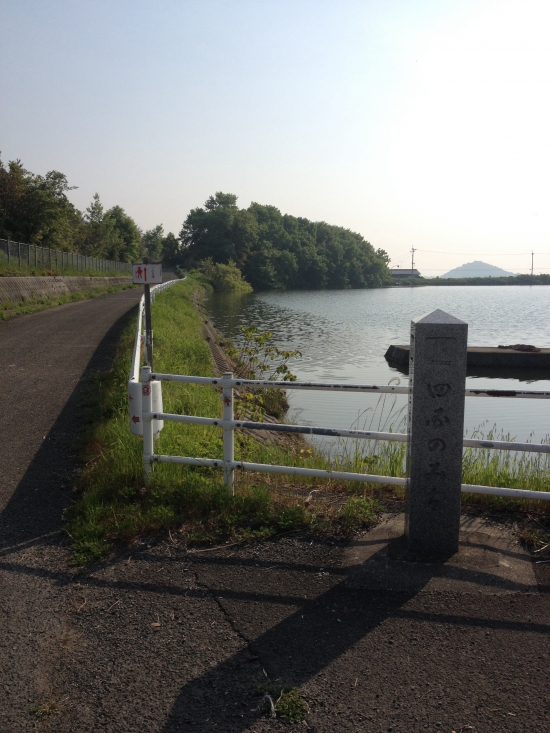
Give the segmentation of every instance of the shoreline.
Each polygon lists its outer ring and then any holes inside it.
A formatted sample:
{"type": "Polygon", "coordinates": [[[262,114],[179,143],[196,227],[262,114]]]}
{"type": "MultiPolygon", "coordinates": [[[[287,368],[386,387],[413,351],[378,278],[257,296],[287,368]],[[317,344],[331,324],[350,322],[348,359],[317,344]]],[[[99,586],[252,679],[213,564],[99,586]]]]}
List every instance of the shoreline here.
{"type": "MultiPolygon", "coordinates": [[[[193,293],[192,300],[193,306],[197,311],[203,322],[202,329],[203,336],[209,347],[215,375],[221,377],[224,371],[230,371],[238,374],[238,366],[225,350],[224,346],[229,340],[213,325],[203,304],[206,296],[203,287],[202,292],[198,289],[193,293]]],[[[292,434],[269,431],[248,430],[241,427],[241,432],[260,442],[266,442],[283,447],[303,447],[306,442],[304,437],[300,434],[292,434]]],[[[262,417],[262,421],[274,424],[278,424],[281,420],[267,412],[262,417]]],[[[245,419],[254,419],[250,411],[246,410],[244,414],[245,419]]],[[[283,393],[282,398],[286,404],[286,393],[283,389],[279,391],[283,393]]],[[[285,416],[289,408],[285,407],[285,416]]]]}

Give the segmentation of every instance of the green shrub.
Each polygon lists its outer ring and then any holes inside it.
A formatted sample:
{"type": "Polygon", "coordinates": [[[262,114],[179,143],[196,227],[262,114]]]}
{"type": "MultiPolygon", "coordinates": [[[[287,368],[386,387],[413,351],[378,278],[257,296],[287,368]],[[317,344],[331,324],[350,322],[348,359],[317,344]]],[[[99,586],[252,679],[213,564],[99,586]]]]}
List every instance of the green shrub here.
{"type": "Polygon", "coordinates": [[[229,260],[228,264],[214,263],[211,257],[199,262],[199,269],[208,279],[216,292],[252,292],[252,286],[243,279],[241,271],[237,267],[233,260],[229,260]]]}

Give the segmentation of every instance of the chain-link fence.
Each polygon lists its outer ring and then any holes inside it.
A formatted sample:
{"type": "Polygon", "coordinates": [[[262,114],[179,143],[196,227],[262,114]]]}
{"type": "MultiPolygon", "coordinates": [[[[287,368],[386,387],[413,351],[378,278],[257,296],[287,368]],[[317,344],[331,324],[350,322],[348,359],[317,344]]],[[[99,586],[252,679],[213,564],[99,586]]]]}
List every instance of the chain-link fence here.
{"type": "Polygon", "coordinates": [[[82,271],[91,270],[105,272],[131,273],[132,269],[131,263],[112,261],[71,252],[66,252],[46,247],[16,242],[0,238],[0,264],[10,264],[20,267],[38,268],[61,271],[65,270],[82,271]]]}

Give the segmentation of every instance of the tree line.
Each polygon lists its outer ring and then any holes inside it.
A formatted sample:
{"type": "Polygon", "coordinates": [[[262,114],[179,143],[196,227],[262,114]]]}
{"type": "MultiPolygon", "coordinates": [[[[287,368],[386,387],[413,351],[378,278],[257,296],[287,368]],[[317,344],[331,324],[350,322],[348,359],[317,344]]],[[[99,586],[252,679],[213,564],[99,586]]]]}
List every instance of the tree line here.
{"type": "Polygon", "coordinates": [[[206,260],[222,264],[234,264],[254,289],[305,289],[378,287],[392,282],[388,267],[389,258],[384,250],[374,248],[361,235],[344,228],[281,213],[276,207],[253,203],[246,209],[239,209],[236,195],[218,192],[206,201],[204,207],[193,209],[186,218],[180,233],[183,260],[188,267],[206,260]]]}
{"type": "Polygon", "coordinates": [[[26,170],[20,160],[10,161],[6,166],[0,158],[0,238],[116,261],[133,262],[146,255],[156,260],[163,258],[168,261],[176,261],[181,244],[172,232],[165,235],[162,225],[143,232],[133,219],[118,205],[105,211],[97,192],[84,212],[79,211],[68,199],[67,192],[77,187],[69,185],[67,178],[63,173],[53,170],[42,176],[26,170]]]}
{"type": "Polygon", "coordinates": [[[443,278],[439,277],[431,278],[410,278],[396,279],[395,284],[403,287],[448,286],[469,285],[467,286],[485,285],[496,286],[519,285],[550,285],[550,274],[541,274],[537,275],[523,274],[516,275],[497,277],[451,278],[443,278]]]}
{"type": "Polygon", "coordinates": [[[381,286],[391,282],[386,251],[375,248],[359,234],[344,228],[281,213],[277,207],[253,203],[246,209],[238,208],[235,194],[218,192],[207,200],[203,207],[192,209],[187,216],[178,237],[171,233],[165,234],[161,224],[144,232],[120,205],[105,209],[97,192],[86,210],[81,212],[70,202],[67,193],[77,187],[69,185],[66,174],[53,170],[42,176],[26,170],[20,160],[14,160],[5,165],[0,158],[0,238],[117,261],[134,262],[145,256],[173,265],[196,267],[214,274],[224,288],[247,290],[249,283],[255,290],[284,289],[360,288],[381,286]]]}

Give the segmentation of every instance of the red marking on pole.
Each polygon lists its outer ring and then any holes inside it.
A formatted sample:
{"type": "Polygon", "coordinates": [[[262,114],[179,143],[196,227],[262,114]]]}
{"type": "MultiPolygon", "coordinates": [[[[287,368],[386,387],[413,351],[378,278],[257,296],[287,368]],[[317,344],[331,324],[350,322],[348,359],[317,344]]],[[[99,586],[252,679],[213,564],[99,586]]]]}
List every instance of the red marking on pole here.
{"type": "Polygon", "coordinates": [[[129,393],[128,396],[130,402],[131,400],[132,402],[133,398],[132,394],[129,393]]]}
{"type": "Polygon", "coordinates": [[[134,415],[131,419],[133,420],[131,421],[135,423],[133,424],[136,424],[140,422],[140,418],[138,416],[134,415]]]}
{"type": "Polygon", "coordinates": [[[143,385],[142,390],[142,392],[143,396],[147,396],[150,394],[151,390],[150,386],[148,385],[143,385]]]}
{"type": "Polygon", "coordinates": [[[147,281],[147,267],[144,267],[144,281],[147,281]]]}
{"type": "Polygon", "coordinates": [[[224,401],[225,405],[228,406],[232,403],[231,402],[230,398],[225,398],[224,401]]]}

